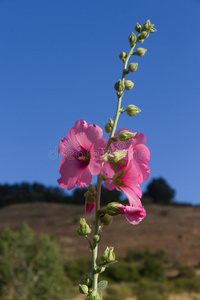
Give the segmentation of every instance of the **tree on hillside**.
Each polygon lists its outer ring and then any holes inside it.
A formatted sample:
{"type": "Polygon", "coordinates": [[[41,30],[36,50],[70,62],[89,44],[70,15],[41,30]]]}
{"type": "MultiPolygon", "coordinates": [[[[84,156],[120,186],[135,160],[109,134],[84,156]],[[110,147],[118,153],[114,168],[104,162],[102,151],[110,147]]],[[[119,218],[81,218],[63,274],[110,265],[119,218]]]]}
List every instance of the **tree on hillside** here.
{"type": "Polygon", "coordinates": [[[37,239],[34,233],[28,225],[25,222],[20,228],[14,231],[8,228],[5,229],[0,235],[0,292],[1,296],[9,296],[9,298],[14,300],[49,300],[53,299],[56,300],[63,299],[65,287],[64,262],[60,247],[57,242],[46,235],[41,235],[37,239]],[[12,299],[9,295],[13,295],[12,299]]]}
{"type": "Polygon", "coordinates": [[[163,178],[159,178],[157,179],[153,179],[147,187],[147,192],[144,193],[144,195],[152,198],[153,202],[161,204],[170,204],[173,199],[175,195],[175,190],[171,188],[163,178]]]}

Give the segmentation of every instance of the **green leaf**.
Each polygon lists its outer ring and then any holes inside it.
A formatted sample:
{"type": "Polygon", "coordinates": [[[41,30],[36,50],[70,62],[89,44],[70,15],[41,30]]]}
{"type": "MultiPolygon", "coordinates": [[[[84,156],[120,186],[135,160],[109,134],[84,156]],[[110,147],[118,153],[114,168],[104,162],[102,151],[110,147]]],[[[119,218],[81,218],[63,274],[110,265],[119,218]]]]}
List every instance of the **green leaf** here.
{"type": "Polygon", "coordinates": [[[98,289],[101,290],[106,288],[108,284],[108,281],[104,280],[102,282],[101,280],[98,284],[98,289]]]}
{"type": "Polygon", "coordinates": [[[106,262],[99,264],[99,266],[108,267],[109,267],[109,265],[119,262],[115,260],[110,260],[112,261],[106,262]]]}

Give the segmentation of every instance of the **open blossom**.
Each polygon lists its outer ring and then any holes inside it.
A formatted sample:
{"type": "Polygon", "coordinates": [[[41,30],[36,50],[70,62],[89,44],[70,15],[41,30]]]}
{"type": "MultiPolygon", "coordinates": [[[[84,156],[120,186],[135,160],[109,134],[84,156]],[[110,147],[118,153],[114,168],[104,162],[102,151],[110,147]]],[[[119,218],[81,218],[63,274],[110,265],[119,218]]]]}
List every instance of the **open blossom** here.
{"type": "Polygon", "coordinates": [[[138,171],[137,165],[133,159],[133,146],[131,145],[127,152],[127,155],[123,158],[124,164],[121,161],[116,170],[116,165],[113,165],[112,160],[105,163],[102,172],[104,174],[109,178],[113,178],[111,179],[105,180],[105,185],[107,189],[111,190],[115,189],[123,191],[126,195],[129,201],[130,205],[135,206],[141,205],[141,203],[140,199],[142,195],[141,189],[139,185],[139,178],[140,174],[138,171]]]}
{"type": "Polygon", "coordinates": [[[62,139],[60,143],[58,148],[58,152],[63,156],[60,165],[59,174],[60,172],[61,176],[58,180],[60,187],[70,190],[75,187],[75,183],[81,188],[89,184],[92,180],[92,175],[96,175],[100,173],[102,165],[102,160],[101,156],[103,153],[106,144],[106,140],[102,138],[103,133],[101,128],[96,125],[91,125],[87,124],[85,120],[78,120],[75,124],[70,130],[67,137],[62,139]]]}
{"type": "MultiPolygon", "coordinates": [[[[121,142],[121,141],[113,143],[115,148],[119,150],[128,150],[131,144],[133,147],[133,159],[136,167],[137,167],[139,175],[138,182],[140,184],[148,179],[150,174],[150,170],[148,166],[147,165],[149,162],[150,156],[150,152],[148,148],[145,144],[146,142],[146,138],[144,134],[140,133],[136,133],[134,138],[127,142],[121,142]]],[[[131,131],[128,129],[120,129],[115,135],[117,137],[122,130],[131,131]]]]}

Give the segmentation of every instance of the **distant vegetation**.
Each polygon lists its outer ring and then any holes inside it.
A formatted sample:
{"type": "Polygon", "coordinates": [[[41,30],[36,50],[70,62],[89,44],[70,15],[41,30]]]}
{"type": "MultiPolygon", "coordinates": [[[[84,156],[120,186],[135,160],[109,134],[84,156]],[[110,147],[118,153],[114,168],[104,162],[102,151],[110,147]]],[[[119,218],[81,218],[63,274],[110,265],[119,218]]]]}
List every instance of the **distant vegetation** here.
{"type": "MultiPolygon", "coordinates": [[[[58,187],[45,187],[44,185],[37,183],[32,184],[24,182],[23,183],[10,185],[8,184],[0,185],[0,208],[8,205],[20,203],[42,202],[57,203],[62,203],[67,204],[71,203],[76,204],[84,204],[85,200],[84,198],[84,194],[87,190],[87,188],[77,188],[73,190],[72,194],[66,194],[65,191],[58,187]]],[[[157,179],[153,179],[147,187],[147,190],[144,194],[144,196],[149,198],[151,202],[162,204],[170,204],[173,199],[175,194],[175,190],[170,187],[162,177],[157,179]]],[[[116,190],[110,191],[103,187],[102,188],[102,198],[101,202],[103,206],[110,202],[120,202],[122,194],[116,190]]]]}
{"type": "MultiPolygon", "coordinates": [[[[71,299],[78,294],[77,285],[83,275],[90,270],[90,259],[82,258],[70,260],[63,256],[61,247],[55,240],[46,235],[41,235],[37,237],[28,225],[25,223],[15,230],[5,228],[0,235],[0,296],[1,300],[62,300],[71,299]]],[[[138,300],[166,300],[171,293],[175,294],[184,292],[191,293],[200,293],[200,277],[199,272],[200,262],[195,266],[183,265],[171,260],[162,249],[158,249],[153,253],[148,250],[136,250],[130,249],[123,260],[110,266],[102,275],[102,279],[109,280],[110,285],[107,289],[107,293],[104,300],[121,300],[129,297],[136,296],[138,300]]]]}

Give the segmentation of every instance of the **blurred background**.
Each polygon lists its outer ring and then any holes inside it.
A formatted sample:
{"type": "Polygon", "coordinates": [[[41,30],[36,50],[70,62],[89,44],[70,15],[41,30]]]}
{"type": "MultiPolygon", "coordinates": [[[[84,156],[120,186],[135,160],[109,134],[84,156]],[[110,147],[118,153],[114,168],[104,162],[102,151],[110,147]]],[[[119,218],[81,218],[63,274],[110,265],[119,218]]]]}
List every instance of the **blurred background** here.
{"type": "MultiPolygon", "coordinates": [[[[87,270],[87,259],[89,255],[86,243],[82,244],[76,232],[79,217],[84,216],[83,191],[77,189],[69,194],[58,188],[57,180],[60,176],[58,171],[61,158],[57,151],[59,143],[78,119],[84,119],[90,124],[96,124],[103,128],[110,118],[114,118],[117,100],[114,84],[121,78],[122,63],[118,57],[120,52],[129,50],[128,36],[132,33],[137,22],[143,25],[149,18],[157,30],[141,46],[148,49],[144,57],[134,57],[133,61],[139,64],[137,72],[127,77],[136,84],[132,90],[125,93],[122,106],[132,104],[138,106],[142,112],[133,118],[124,115],[120,117],[118,128],[127,128],[145,134],[151,154],[150,164],[151,175],[147,182],[142,184],[143,200],[148,216],[138,227],[131,226],[122,218],[112,224],[105,233],[102,248],[108,243],[116,246],[116,253],[122,260],[122,265],[112,274],[128,274],[126,278],[113,278],[111,273],[105,275],[113,283],[105,299],[123,299],[136,297],[140,300],[163,299],[177,300],[177,293],[182,293],[180,299],[200,299],[200,287],[199,268],[200,256],[199,203],[199,175],[200,163],[199,156],[200,142],[199,135],[200,87],[199,83],[200,49],[200,4],[199,0],[181,1],[145,1],[140,2],[111,0],[107,1],[89,0],[66,1],[40,0],[29,1],[0,0],[0,104],[0,227],[1,231],[0,248],[0,291],[5,299],[70,299],[78,293],[73,286],[83,273],[77,267],[84,264],[87,270]],[[34,254],[38,251],[41,258],[33,268],[32,276],[27,280],[27,269],[21,266],[35,259],[34,254]],[[56,250],[45,258],[42,251],[48,248],[56,250]],[[47,263],[51,266],[47,274],[54,273],[55,277],[45,277],[47,263]],[[157,275],[152,275],[157,267],[151,265],[152,261],[160,267],[157,275]],[[128,278],[132,278],[125,288],[122,283],[128,278]],[[122,293],[115,294],[117,282],[122,293]],[[63,284],[58,291],[56,278],[63,284]],[[4,262],[11,262],[13,257],[13,265],[8,267],[4,262]],[[18,256],[24,244],[24,255],[18,256]],[[19,286],[20,281],[26,287],[26,291],[19,286]],[[146,290],[146,295],[140,295],[140,290],[146,290]],[[59,242],[53,246],[52,237],[59,242]],[[63,251],[63,262],[60,255],[53,256],[63,251]],[[120,242],[117,233],[122,230],[120,242]],[[59,264],[61,273],[55,273],[59,264]],[[33,278],[37,279],[30,289],[30,283],[34,282],[33,278]],[[133,269],[126,271],[130,264],[133,269]],[[27,257],[27,252],[31,253],[32,257],[27,257]],[[16,260],[22,264],[15,266],[16,260]],[[12,229],[5,231],[6,226],[12,229]],[[19,273],[12,271],[21,269],[19,273]],[[81,256],[82,261],[76,261],[81,256]]],[[[109,194],[104,191],[103,200],[105,204],[112,196],[121,201],[121,195],[109,194]]]]}

